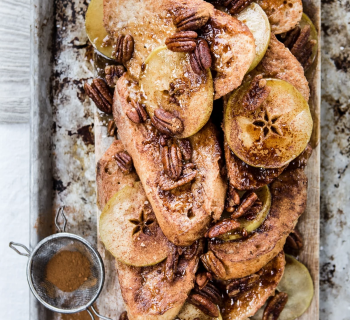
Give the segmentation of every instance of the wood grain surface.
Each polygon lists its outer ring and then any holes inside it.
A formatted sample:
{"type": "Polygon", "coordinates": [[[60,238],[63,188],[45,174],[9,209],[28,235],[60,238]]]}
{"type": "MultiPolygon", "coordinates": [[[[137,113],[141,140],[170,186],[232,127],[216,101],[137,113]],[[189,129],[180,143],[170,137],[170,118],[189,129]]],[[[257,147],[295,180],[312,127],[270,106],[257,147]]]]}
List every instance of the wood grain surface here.
{"type": "Polygon", "coordinates": [[[0,123],[5,122],[10,123],[29,122],[30,97],[30,8],[30,2],[27,0],[2,0],[0,3],[0,123]]]}

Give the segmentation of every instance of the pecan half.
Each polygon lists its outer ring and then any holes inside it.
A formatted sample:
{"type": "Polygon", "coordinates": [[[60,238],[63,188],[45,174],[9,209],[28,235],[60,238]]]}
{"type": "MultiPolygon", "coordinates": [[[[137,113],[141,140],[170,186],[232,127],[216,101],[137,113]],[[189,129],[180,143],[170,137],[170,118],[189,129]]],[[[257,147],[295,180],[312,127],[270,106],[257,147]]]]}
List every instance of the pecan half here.
{"type": "Polygon", "coordinates": [[[245,219],[248,220],[253,220],[257,217],[258,213],[262,210],[263,204],[259,199],[257,200],[256,200],[252,207],[248,210],[244,216],[245,219]]]}
{"type": "Polygon", "coordinates": [[[165,172],[171,179],[175,179],[175,180],[179,178],[182,172],[182,155],[179,147],[172,143],[171,147],[165,146],[162,151],[162,161],[165,172]]]}
{"type": "Polygon", "coordinates": [[[154,115],[152,119],[151,118],[152,123],[160,132],[169,136],[172,136],[183,133],[184,128],[182,120],[175,116],[171,113],[162,109],[159,108],[154,111],[154,115]]]}
{"type": "Polygon", "coordinates": [[[147,120],[148,115],[143,104],[141,104],[132,99],[131,99],[130,103],[132,107],[130,110],[126,111],[126,114],[129,119],[133,122],[137,124],[144,122],[147,120]]]}
{"type": "Polygon", "coordinates": [[[126,311],[125,311],[120,315],[119,320],[129,320],[128,316],[126,311]]]}
{"type": "Polygon", "coordinates": [[[187,300],[190,304],[192,304],[202,311],[202,312],[211,317],[218,317],[219,315],[219,311],[217,305],[202,295],[193,293],[192,295],[191,293],[187,300]]]}
{"type": "Polygon", "coordinates": [[[237,205],[238,206],[240,203],[240,197],[238,193],[235,189],[231,184],[229,184],[226,199],[225,206],[225,210],[228,212],[234,212],[237,205]]]}
{"type": "Polygon", "coordinates": [[[278,319],[288,300],[288,296],[287,294],[283,292],[279,292],[269,301],[264,311],[262,320],[276,320],[278,319]]]}
{"type": "Polygon", "coordinates": [[[297,59],[305,70],[309,67],[311,63],[311,59],[313,48],[317,41],[310,39],[311,29],[309,25],[305,25],[302,29],[298,26],[292,30],[286,33],[284,38],[281,39],[285,46],[290,49],[291,52],[297,59]]]}
{"type": "Polygon", "coordinates": [[[266,81],[261,74],[256,76],[255,76],[250,85],[241,102],[244,108],[244,110],[253,111],[260,107],[267,98],[268,97],[271,90],[270,88],[266,86],[266,81]]]}
{"type": "Polygon", "coordinates": [[[103,112],[110,114],[112,113],[112,108],[113,98],[111,93],[107,85],[103,80],[99,78],[94,78],[90,86],[87,82],[84,84],[84,88],[86,93],[94,102],[98,108],[99,109],[103,112]]]}
{"type": "Polygon", "coordinates": [[[116,125],[114,121],[115,120],[111,120],[108,122],[107,131],[108,136],[112,137],[115,136],[116,130],[116,125]]]}
{"type": "Polygon", "coordinates": [[[199,294],[207,298],[211,301],[217,305],[221,306],[223,301],[223,298],[219,290],[213,283],[209,282],[201,289],[196,286],[193,291],[193,293],[199,294]]]}
{"type": "Polygon", "coordinates": [[[119,167],[125,175],[131,172],[133,166],[132,159],[129,154],[125,151],[124,151],[117,153],[115,156],[116,161],[119,167]]]}
{"type": "Polygon", "coordinates": [[[289,249],[294,250],[298,250],[302,249],[303,245],[303,241],[302,237],[300,233],[297,229],[294,229],[289,235],[286,240],[286,242],[285,246],[289,249]]]}
{"type": "Polygon", "coordinates": [[[252,191],[247,191],[244,195],[242,199],[241,203],[237,209],[231,216],[232,219],[236,219],[239,218],[248,212],[250,209],[258,199],[258,197],[256,193],[252,191]]]}
{"type": "Polygon", "coordinates": [[[194,51],[196,47],[196,43],[197,33],[193,31],[181,31],[183,32],[178,32],[166,39],[165,44],[166,44],[168,49],[175,52],[190,52],[194,51]]]}
{"type": "Polygon", "coordinates": [[[212,280],[212,276],[210,272],[201,272],[196,275],[196,284],[197,284],[199,289],[201,290],[207,285],[210,280],[212,280]]]}
{"type": "Polygon", "coordinates": [[[208,271],[213,273],[216,277],[220,278],[224,278],[226,276],[226,272],[225,268],[223,264],[215,255],[212,251],[209,251],[201,256],[201,260],[203,264],[208,271]]]}
{"type": "Polygon", "coordinates": [[[237,230],[241,227],[240,223],[235,220],[228,219],[224,219],[216,224],[208,230],[205,236],[211,238],[215,238],[228,232],[233,230],[237,230]]]}
{"type": "Polygon", "coordinates": [[[176,26],[179,31],[191,30],[195,30],[199,29],[206,24],[210,17],[209,11],[207,9],[203,8],[186,8],[179,10],[173,20],[174,25],[176,26]]]}
{"type": "Polygon", "coordinates": [[[176,181],[167,179],[168,178],[161,177],[159,184],[160,188],[165,191],[169,191],[184,185],[190,182],[196,177],[197,173],[197,171],[195,170],[188,170],[187,173],[184,169],[183,173],[184,173],[180,178],[180,179],[176,181]]]}
{"type": "Polygon", "coordinates": [[[244,9],[251,4],[252,0],[221,0],[220,3],[225,7],[229,9],[230,14],[234,15],[239,13],[240,12],[244,9]]]}
{"type": "Polygon", "coordinates": [[[166,279],[171,282],[173,281],[176,273],[179,260],[179,254],[176,246],[172,244],[169,255],[166,260],[166,262],[164,266],[164,274],[166,279]]]}
{"type": "Polygon", "coordinates": [[[177,142],[178,145],[180,149],[182,154],[185,161],[190,161],[192,157],[192,149],[190,141],[187,139],[179,139],[177,142]]]}
{"type": "Polygon", "coordinates": [[[130,35],[119,35],[117,39],[114,46],[115,51],[112,54],[112,55],[118,63],[123,64],[130,60],[134,51],[134,40],[132,36],[130,35]]]}
{"type": "Polygon", "coordinates": [[[230,282],[226,287],[226,289],[228,296],[232,298],[241,292],[245,291],[252,287],[254,285],[260,280],[260,276],[257,274],[253,274],[246,277],[239,279],[234,279],[230,281],[230,282]]]}
{"type": "Polygon", "coordinates": [[[126,71],[123,65],[107,65],[105,69],[105,78],[107,83],[110,87],[114,88],[117,83],[118,80],[126,71]]]}
{"type": "Polygon", "coordinates": [[[202,39],[201,38],[198,42],[196,47],[194,51],[190,56],[190,62],[192,69],[196,74],[200,75],[205,72],[205,70],[211,67],[212,63],[212,59],[209,46],[206,40],[202,39]]]}
{"type": "Polygon", "coordinates": [[[201,251],[202,251],[203,243],[198,240],[191,245],[191,246],[183,248],[181,248],[181,256],[186,260],[190,260],[197,254],[201,251]]]}

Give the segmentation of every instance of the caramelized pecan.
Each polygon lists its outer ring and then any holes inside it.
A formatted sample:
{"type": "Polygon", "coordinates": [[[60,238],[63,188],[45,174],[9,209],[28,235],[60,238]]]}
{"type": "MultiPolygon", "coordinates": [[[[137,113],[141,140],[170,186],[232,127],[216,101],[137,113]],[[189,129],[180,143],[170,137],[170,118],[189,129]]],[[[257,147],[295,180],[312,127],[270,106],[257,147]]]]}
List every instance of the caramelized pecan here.
{"type": "Polygon", "coordinates": [[[190,56],[190,62],[192,69],[196,74],[200,75],[205,72],[205,70],[211,67],[212,63],[212,59],[210,51],[209,46],[206,40],[202,39],[201,38],[198,42],[196,47],[194,51],[190,56]]]}
{"type": "Polygon", "coordinates": [[[180,176],[182,172],[182,155],[179,147],[172,143],[171,147],[165,146],[162,151],[162,161],[165,172],[171,179],[177,180],[180,176]]]}
{"type": "Polygon", "coordinates": [[[211,238],[215,238],[228,232],[234,230],[238,230],[240,227],[240,223],[235,220],[228,219],[224,219],[216,224],[208,230],[205,236],[211,238]]]}
{"type": "Polygon", "coordinates": [[[289,249],[294,250],[298,250],[302,249],[303,245],[303,241],[302,237],[300,233],[297,229],[294,229],[289,235],[286,240],[286,242],[285,246],[289,249]]]}
{"type": "Polygon", "coordinates": [[[268,97],[271,90],[270,88],[266,86],[266,81],[261,74],[256,76],[255,76],[250,85],[247,91],[242,99],[241,104],[243,105],[244,109],[249,111],[253,111],[260,107],[267,98],[268,97]]]}
{"type": "Polygon", "coordinates": [[[229,9],[230,14],[234,15],[239,13],[240,12],[244,9],[251,4],[252,0],[219,0],[220,3],[225,7],[229,9]]]}
{"type": "Polygon", "coordinates": [[[221,306],[223,301],[223,298],[219,290],[212,282],[208,282],[201,290],[199,287],[195,287],[193,291],[193,293],[199,294],[207,298],[211,301],[217,305],[221,306]]]}
{"type": "Polygon", "coordinates": [[[202,295],[194,293],[189,296],[187,301],[195,306],[199,309],[204,313],[211,317],[218,317],[219,315],[219,311],[217,305],[215,304],[207,298],[202,295]]]}
{"type": "Polygon", "coordinates": [[[257,274],[253,274],[246,277],[239,279],[234,279],[230,281],[230,282],[226,287],[226,289],[228,296],[232,298],[241,292],[245,291],[252,287],[254,285],[260,280],[260,276],[257,274]]]}
{"type": "Polygon", "coordinates": [[[125,175],[131,172],[133,166],[132,159],[129,154],[125,151],[124,151],[117,153],[115,156],[116,161],[119,167],[125,175]]]}
{"type": "Polygon", "coordinates": [[[134,40],[132,36],[130,35],[119,35],[117,39],[114,46],[114,51],[112,55],[118,63],[123,64],[130,60],[134,51],[134,40]]]}
{"type": "Polygon", "coordinates": [[[297,59],[305,70],[309,67],[311,63],[311,59],[313,48],[316,43],[316,41],[310,38],[311,33],[311,29],[309,25],[305,25],[302,29],[298,26],[292,30],[286,33],[284,37],[280,37],[285,46],[290,49],[291,52],[297,59]]]}
{"type": "Polygon", "coordinates": [[[181,151],[183,157],[185,161],[190,161],[192,157],[192,148],[189,140],[187,139],[179,139],[177,142],[178,145],[181,151]]]}
{"type": "Polygon", "coordinates": [[[198,252],[202,250],[203,243],[198,240],[191,245],[191,246],[183,248],[181,248],[181,255],[184,259],[189,260],[193,258],[198,252]]]}
{"type": "Polygon", "coordinates": [[[236,219],[246,214],[258,199],[258,197],[256,193],[252,191],[247,191],[244,195],[242,199],[241,203],[234,213],[231,216],[232,219],[236,219]]]}
{"type": "Polygon", "coordinates": [[[213,273],[216,277],[220,278],[224,278],[226,274],[226,272],[225,268],[223,264],[215,255],[212,251],[209,251],[201,256],[201,260],[203,264],[208,271],[213,273]]]}
{"type": "Polygon", "coordinates": [[[166,39],[165,44],[166,44],[168,49],[175,52],[190,52],[194,51],[196,47],[196,43],[197,33],[193,31],[181,31],[183,32],[178,32],[166,39]]]}
{"type": "Polygon", "coordinates": [[[262,320],[276,320],[278,319],[288,300],[288,296],[287,294],[283,292],[279,292],[271,299],[270,300],[265,308],[262,320]]]}
{"type": "Polygon", "coordinates": [[[126,114],[129,119],[133,122],[137,124],[141,123],[145,121],[146,121],[148,116],[144,105],[139,103],[132,99],[131,99],[130,103],[132,107],[130,110],[126,111],[126,114]]]}
{"type": "Polygon", "coordinates": [[[209,19],[210,15],[208,10],[204,8],[184,8],[176,12],[176,15],[173,20],[174,25],[176,26],[179,31],[191,30],[195,30],[199,29],[206,24],[209,19]]]}
{"type": "Polygon", "coordinates": [[[126,311],[124,311],[120,316],[119,320],[129,320],[128,316],[126,311]]]}
{"type": "Polygon", "coordinates": [[[196,283],[198,286],[199,290],[203,289],[208,283],[210,279],[211,280],[212,280],[212,276],[211,273],[207,272],[201,272],[196,275],[196,283]]]}
{"type": "Polygon", "coordinates": [[[113,98],[111,93],[107,85],[103,80],[99,78],[96,78],[92,81],[91,85],[86,82],[84,86],[85,91],[87,95],[91,98],[99,109],[103,112],[110,114],[112,113],[112,108],[113,98]]]}
{"type": "Polygon", "coordinates": [[[168,257],[167,256],[166,262],[164,266],[164,274],[166,279],[170,282],[172,282],[174,279],[176,273],[179,260],[179,254],[177,249],[175,245],[171,245],[171,250],[168,257]]]}
{"type": "Polygon", "coordinates": [[[115,136],[116,130],[116,126],[114,120],[111,120],[108,122],[107,131],[108,136],[112,137],[115,136]]]}
{"type": "Polygon", "coordinates": [[[248,220],[253,220],[257,217],[258,213],[262,210],[263,204],[259,199],[257,200],[256,200],[252,207],[248,210],[244,216],[245,219],[248,220]]]}
{"type": "Polygon", "coordinates": [[[240,204],[240,197],[238,193],[235,189],[231,184],[229,184],[227,194],[225,205],[225,210],[228,212],[232,212],[234,211],[236,206],[240,204]]]}
{"type": "Polygon", "coordinates": [[[114,88],[117,83],[118,79],[125,73],[125,69],[124,66],[120,65],[107,65],[105,69],[105,78],[107,83],[110,87],[114,88]]]}
{"type": "Polygon", "coordinates": [[[168,178],[161,177],[159,185],[161,189],[165,191],[169,191],[184,185],[190,182],[196,177],[197,173],[197,171],[195,170],[189,170],[187,171],[183,170],[183,174],[180,178],[180,179],[176,181],[167,179],[168,178]]]}
{"type": "Polygon", "coordinates": [[[154,111],[154,115],[152,119],[151,120],[153,125],[162,133],[169,136],[173,136],[177,134],[181,134],[183,132],[184,128],[182,121],[171,113],[159,108],[154,111]]]}

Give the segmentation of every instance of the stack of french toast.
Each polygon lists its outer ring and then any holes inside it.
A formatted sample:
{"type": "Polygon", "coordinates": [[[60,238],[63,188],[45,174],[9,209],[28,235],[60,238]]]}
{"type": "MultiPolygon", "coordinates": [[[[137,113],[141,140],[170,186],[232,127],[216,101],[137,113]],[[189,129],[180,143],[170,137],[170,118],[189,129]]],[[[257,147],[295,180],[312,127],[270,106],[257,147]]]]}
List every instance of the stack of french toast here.
{"type": "Polygon", "coordinates": [[[97,203],[102,212],[99,222],[99,235],[105,247],[115,257],[119,283],[126,309],[120,319],[140,320],[177,319],[187,320],[232,319],[294,320],[306,311],[313,297],[313,284],[308,270],[294,257],[303,246],[302,237],[295,226],[306,208],[307,194],[307,179],[304,169],[312,152],[310,141],[313,130],[313,121],[308,103],[311,90],[304,71],[312,68],[317,54],[317,33],[310,19],[304,14],[301,0],[132,0],[92,0],[86,16],[86,29],[92,45],[107,59],[100,76],[85,84],[85,91],[102,113],[114,116],[108,123],[108,134],[116,138],[97,165],[97,203]]]}

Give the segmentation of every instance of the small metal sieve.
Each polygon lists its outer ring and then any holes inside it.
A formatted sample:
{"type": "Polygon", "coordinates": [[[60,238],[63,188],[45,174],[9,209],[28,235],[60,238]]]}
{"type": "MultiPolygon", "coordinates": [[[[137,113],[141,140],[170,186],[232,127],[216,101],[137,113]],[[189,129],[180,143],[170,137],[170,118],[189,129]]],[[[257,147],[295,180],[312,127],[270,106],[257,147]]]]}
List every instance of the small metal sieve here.
{"type": "Polygon", "coordinates": [[[57,213],[55,220],[55,224],[59,233],[50,236],[44,239],[31,251],[27,247],[22,244],[10,242],[9,246],[19,254],[28,257],[27,270],[27,279],[31,290],[35,297],[47,308],[55,312],[70,314],[80,312],[86,310],[92,319],[94,319],[92,312],[100,318],[107,320],[112,320],[98,314],[93,305],[102,290],[105,275],[103,262],[98,252],[92,247],[90,243],[80,236],[65,232],[67,221],[64,212],[64,208],[60,208],[57,213]],[[91,268],[90,277],[76,290],[72,292],[63,292],[51,283],[46,280],[46,267],[51,258],[56,254],[62,250],[77,251],[81,253],[89,260],[91,268]],[[58,220],[61,215],[63,219],[63,227],[61,230],[58,220]],[[26,252],[19,251],[17,247],[23,248],[26,252]]]}

